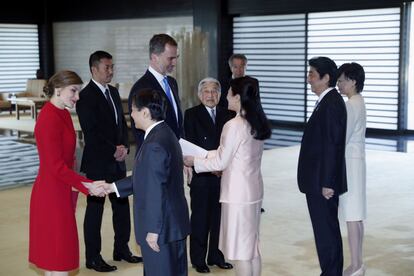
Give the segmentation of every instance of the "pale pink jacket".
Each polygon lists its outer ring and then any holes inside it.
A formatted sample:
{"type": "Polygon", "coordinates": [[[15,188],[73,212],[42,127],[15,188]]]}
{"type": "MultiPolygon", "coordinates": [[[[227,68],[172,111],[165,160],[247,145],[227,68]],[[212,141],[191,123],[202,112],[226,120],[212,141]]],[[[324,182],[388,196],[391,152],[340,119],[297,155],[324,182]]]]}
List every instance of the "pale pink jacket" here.
{"type": "Polygon", "coordinates": [[[220,201],[224,203],[235,203],[250,204],[258,202],[263,199],[263,183],[261,171],[261,163],[264,141],[254,139],[251,133],[251,128],[248,122],[238,114],[237,116],[225,124],[222,131],[219,148],[213,151],[209,151],[207,158],[195,158],[194,163],[194,167],[196,172],[222,171],[220,201]]]}

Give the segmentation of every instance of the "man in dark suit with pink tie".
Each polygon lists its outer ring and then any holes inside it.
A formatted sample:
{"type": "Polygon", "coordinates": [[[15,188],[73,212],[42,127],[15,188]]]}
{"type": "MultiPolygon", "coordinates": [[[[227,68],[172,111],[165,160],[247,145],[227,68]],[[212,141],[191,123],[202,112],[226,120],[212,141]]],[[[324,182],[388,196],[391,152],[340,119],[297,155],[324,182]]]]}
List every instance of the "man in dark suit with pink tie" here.
{"type": "Polygon", "coordinates": [[[347,191],[345,160],[345,146],[346,124],[347,117],[345,103],[335,87],[337,79],[337,67],[333,60],[326,57],[317,57],[309,60],[309,71],[307,80],[313,92],[319,97],[315,108],[305,127],[300,150],[297,179],[300,191],[306,194],[307,204],[311,219],[322,276],[335,276],[342,275],[343,259],[342,241],[338,219],[338,205],[339,195],[347,191]]]}

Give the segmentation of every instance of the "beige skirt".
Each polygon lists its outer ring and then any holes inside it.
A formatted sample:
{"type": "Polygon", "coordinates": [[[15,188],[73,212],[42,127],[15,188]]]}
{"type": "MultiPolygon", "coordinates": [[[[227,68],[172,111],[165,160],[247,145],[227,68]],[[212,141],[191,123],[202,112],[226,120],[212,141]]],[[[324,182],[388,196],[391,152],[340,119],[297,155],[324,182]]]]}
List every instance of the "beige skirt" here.
{"type": "Polygon", "coordinates": [[[252,204],[244,204],[222,203],[221,206],[221,219],[220,232],[219,247],[220,249],[228,260],[251,260],[260,256],[259,245],[259,232],[262,201],[252,204]]]}

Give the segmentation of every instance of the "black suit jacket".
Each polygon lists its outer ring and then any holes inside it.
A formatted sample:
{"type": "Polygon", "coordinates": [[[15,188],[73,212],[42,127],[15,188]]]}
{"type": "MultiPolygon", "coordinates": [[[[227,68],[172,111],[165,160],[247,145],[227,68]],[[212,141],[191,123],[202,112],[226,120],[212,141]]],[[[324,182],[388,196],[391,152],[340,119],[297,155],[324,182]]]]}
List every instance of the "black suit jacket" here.
{"type": "MultiPolygon", "coordinates": [[[[228,110],[219,106],[216,107],[216,122],[214,125],[212,118],[204,105],[201,104],[194,107],[187,109],[184,116],[185,139],[207,150],[213,150],[217,149],[220,143],[220,138],[223,126],[232,116],[228,110]]],[[[217,177],[210,173],[202,173],[200,174],[194,173],[191,185],[199,185],[205,183],[209,186],[208,179],[201,176],[217,179],[217,177]]]]}
{"type": "Polygon", "coordinates": [[[189,213],[184,192],[183,165],[182,152],[178,140],[172,131],[164,121],[153,128],[144,141],[136,157],[132,176],[116,182],[117,189],[121,197],[126,197],[132,194],[134,195],[134,222],[135,234],[138,244],[145,244],[145,239],[148,232],[159,234],[158,244],[163,244],[184,239],[190,232],[189,213]]]}
{"type": "MultiPolygon", "coordinates": [[[[180,106],[180,102],[178,90],[178,86],[176,80],[172,77],[168,76],[168,82],[177,105],[178,119],[178,123],[175,113],[174,109],[172,105],[165,94],[163,89],[153,74],[148,70],[147,70],[143,76],[134,84],[131,90],[128,100],[129,109],[130,113],[132,112],[131,108],[132,102],[132,96],[144,89],[151,89],[158,90],[165,98],[167,105],[165,122],[167,123],[175,134],[177,138],[183,137],[183,118],[180,106]]],[[[131,127],[133,131],[137,144],[137,153],[143,141],[144,131],[135,128],[135,125],[131,117],[131,127]]]]}
{"type": "Polygon", "coordinates": [[[76,110],[84,136],[85,144],[82,158],[81,171],[88,175],[92,175],[97,177],[111,174],[115,174],[126,170],[125,162],[117,162],[113,156],[116,150],[116,146],[121,144],[129,148],[127,127],[123,113],[121,101],[118,90],[114,87],[109,85],[109,91],[116,107],[116,111],[118,116],[118,125],[115,119],[105,96],[96,84],[91,80],[87,86],[80,92],[80,98],[76,105],[76,110]]]}
{"type": "Polygon", "coordinates": [[[307,194],[321,195],[322,191],[322,187],[332,188],[337,196],[347,191],[347,187],[345,157],[345,147],[346,121],[347,117],[345,104],[342,98],[336,89],[333,89],[325,95],[312,114],[306,125],[302,139],[299,158],[297,179],[300,191],[307,194]]]}

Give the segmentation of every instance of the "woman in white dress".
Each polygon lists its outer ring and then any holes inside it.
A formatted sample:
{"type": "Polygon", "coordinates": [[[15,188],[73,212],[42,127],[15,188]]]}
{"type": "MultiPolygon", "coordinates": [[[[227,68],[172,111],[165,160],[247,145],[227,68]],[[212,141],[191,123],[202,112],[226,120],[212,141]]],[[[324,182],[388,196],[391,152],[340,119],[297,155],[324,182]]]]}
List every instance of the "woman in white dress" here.
{"type": "Polygon", "coordinates": [[[226,123],[222,131],[219,149],[209,152],[207,158],[197,158],[187,156],[183,159],[187,166],[194,166],[196,172],[222,171],[220,198],[221,206],[221,219],[219,243],[219,247],[227,259],[234,261],[236,276],[259,276],[261,272],[261,258],[259,248],[259,229],[261,208],[263,197],[263,182],[261,172],[261,163],[264,140],[270,137],[271,130],[267,119],[260,103],[258,80],[245,76],[231,81],[227,97],[229,108],[237,113],[236,117],[226,123]]]}
{"type": "Polygon", "coordinates": [[[349,249],[350,249],[351,264],[344,270],[343,276],[357,276],[365,274],[365,267],[362,260],[362,247],[364,231],[363,221],[366,217],[366,175],[365,152],[366,111],[364,100],[360,93],[363,89],[365,78],[365,73],[363,67],[357,63],[344,63],[338,70],[339,79],[337,83],[340,93],[347,96],[348,100],[346,103],[347,115],[346,148],[345,156],[346,161],[348,192],[340,196],[339,201],[339,210],[341,215],[347,224],[349,249]]]}

